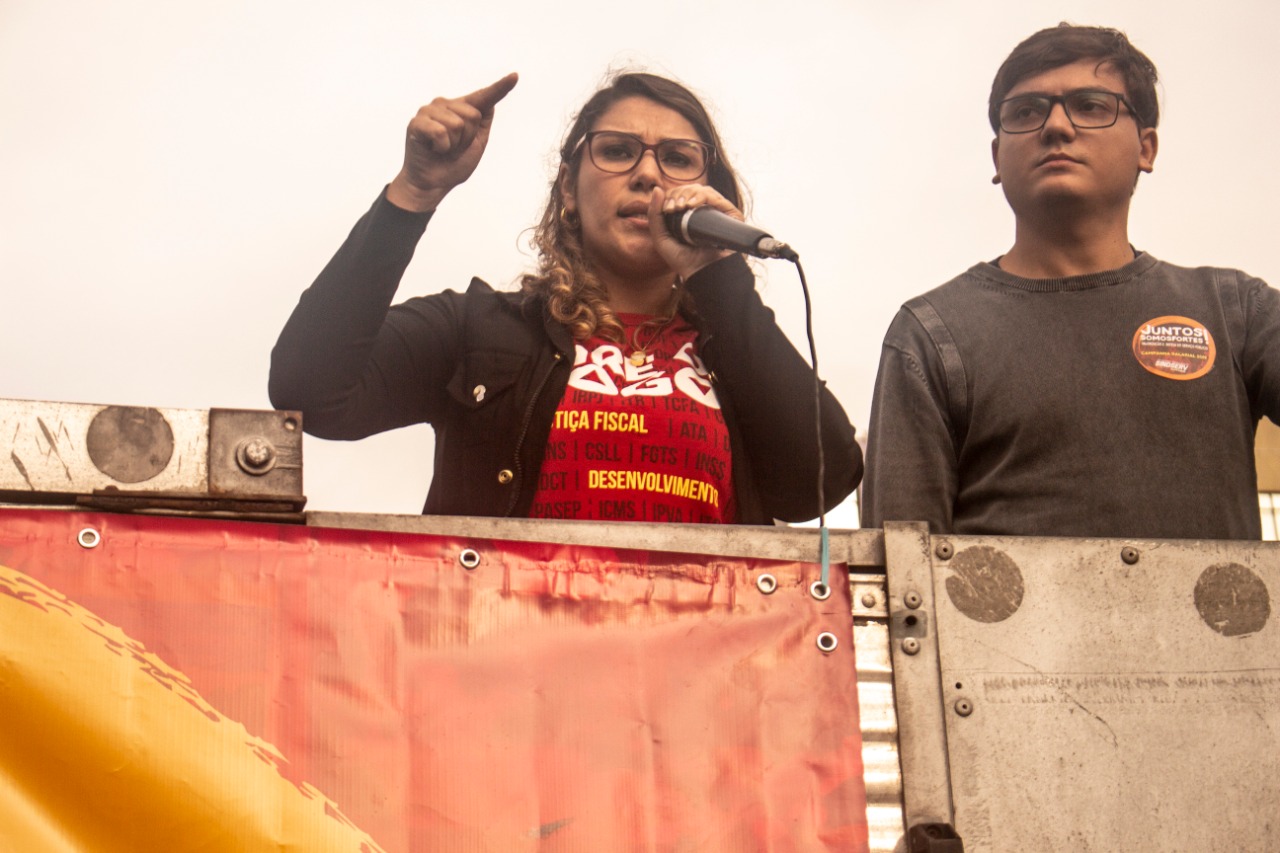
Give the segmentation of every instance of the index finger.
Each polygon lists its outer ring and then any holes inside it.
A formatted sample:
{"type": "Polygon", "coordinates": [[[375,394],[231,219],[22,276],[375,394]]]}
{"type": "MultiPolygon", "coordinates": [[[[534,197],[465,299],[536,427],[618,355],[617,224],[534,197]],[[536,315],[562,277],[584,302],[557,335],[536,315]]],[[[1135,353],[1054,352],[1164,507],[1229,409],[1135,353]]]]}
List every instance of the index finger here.
{"type": "Polygon", "coordinates": [[[496,105],[500,101],[512,90],[518,81],[518,76],[517,72],[512,72],[491,84],[467,95],[463,96],[462,100],[479,110],[483,115],[488,116],[496,105]]]}

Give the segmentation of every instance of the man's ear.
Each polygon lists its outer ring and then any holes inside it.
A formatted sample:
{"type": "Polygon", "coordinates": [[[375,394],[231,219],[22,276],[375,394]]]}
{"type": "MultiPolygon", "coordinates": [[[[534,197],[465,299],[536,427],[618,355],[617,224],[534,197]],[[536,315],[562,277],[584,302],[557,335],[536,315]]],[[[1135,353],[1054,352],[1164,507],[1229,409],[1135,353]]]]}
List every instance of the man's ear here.
{"type": "Polygon", "coordinates": [[[1146,127],[1139,130],[1140,148],[1139,171],[1150,173],[1153,171],[1154,163],[1158,149],[1158,135],[1156,129],[1151,127],[1146,127]]]}
{"type": "Polygon", "coordinates": [[[993,163],[996,171],[992,179],[992,184],[1000,184],[1001,180],[999,172],[999,138],[998,135],[992,140],[991,146],[993,163]]]}

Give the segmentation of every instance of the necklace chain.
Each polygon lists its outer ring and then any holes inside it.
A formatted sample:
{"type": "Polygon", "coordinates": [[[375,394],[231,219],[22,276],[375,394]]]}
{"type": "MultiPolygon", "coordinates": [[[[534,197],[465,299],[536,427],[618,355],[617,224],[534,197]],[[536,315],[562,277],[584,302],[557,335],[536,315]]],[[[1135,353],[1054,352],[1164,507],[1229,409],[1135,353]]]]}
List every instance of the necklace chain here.
{"type": "Polygon", "coordinates": [[[646,360],[648,348],[656,343],[674,320],[679,311],[679,299],[683,281],[681,277],[677,276],[671,286],[671,297],[668,312],[664,317],[657,317],[651,318],[631,328],[629,336],[632,351],[629,357],[631,364],[637,367],[643,366],[646,360]],[[642,345],[639,341],[640,332],[646,328],[652,328],[653,332],[642,345]]]}
{"type": "Polygon", "coordinates": [[[647,355],[647,349],[656,343],[675,318],[674,310],[670,315],[660,319],[651,319],[632,327],[629,337],[632,351],[629,359],[633,365],[639,367],[645,363],[647,355]],[[653,328],[652,332],[642,344],[640,341],[640,332],[646,328],[653,328]]]}

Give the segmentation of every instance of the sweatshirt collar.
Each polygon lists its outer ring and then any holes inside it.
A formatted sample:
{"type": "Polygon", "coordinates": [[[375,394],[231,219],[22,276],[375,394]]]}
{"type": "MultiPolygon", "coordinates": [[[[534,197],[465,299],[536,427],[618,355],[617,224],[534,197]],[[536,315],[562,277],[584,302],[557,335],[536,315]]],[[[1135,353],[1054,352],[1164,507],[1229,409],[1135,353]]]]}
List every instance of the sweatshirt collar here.
{"type": "Polygon", "coordinates": [[[1134,260],[1117,269],[1077,276],[1041,279],[1028,279],[1006,272],[997,265],[997,261],[980,263],[971,268],[970,272],[980,278],[1029,292],[1062,292],[1079,291],[1112,286],[1127,282],[1149,271],[1158,261],[1148,253],[1136,251],[1134,260]]]}

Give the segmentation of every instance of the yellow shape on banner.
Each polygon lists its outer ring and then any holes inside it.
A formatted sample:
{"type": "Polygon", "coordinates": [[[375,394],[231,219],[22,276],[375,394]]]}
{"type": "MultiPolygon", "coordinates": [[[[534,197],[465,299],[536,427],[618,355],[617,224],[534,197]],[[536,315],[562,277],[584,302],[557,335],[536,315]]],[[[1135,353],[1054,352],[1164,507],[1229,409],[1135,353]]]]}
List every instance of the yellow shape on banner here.
{"type": "Polygon", "coordinates": [[[21,572],[0,565],[0,807],[0,849],[57,853],[133,851],[335,851],[373,853],[382,849],[343,816],[337,806],[312,787],[290,784],[275,768],[285,760],[272,746],[212,709],[183,676],[116,627],[21,572]]]}

